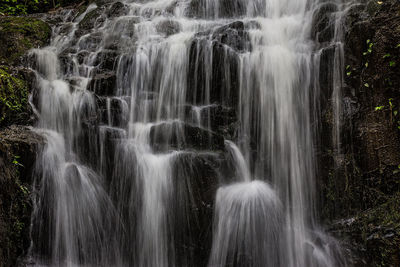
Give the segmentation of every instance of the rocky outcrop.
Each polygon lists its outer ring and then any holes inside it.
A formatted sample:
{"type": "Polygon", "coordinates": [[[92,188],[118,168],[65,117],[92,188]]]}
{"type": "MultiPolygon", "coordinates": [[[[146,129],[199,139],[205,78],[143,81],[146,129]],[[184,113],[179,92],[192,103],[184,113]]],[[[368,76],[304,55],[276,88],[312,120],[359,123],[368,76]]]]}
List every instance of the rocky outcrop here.
{"type": "Polygon", "coordinates": [[[341,124],[340,149],[336,149],[332,139],[332,133],[335,127],[334,114],[330,98],[323,111],[322,150],[319,158],[321,168],[323,205],[322,209],[324,220],[340,220],[331,228],[336,234],[347,241],[355,257],[351,263],[357,266],[398,266],[400,262],[399,205],[400,179],[400,113],[400,78],[398,74],[400,65],[400,6],[398,1],[370,1],[364,5],[354,5],[349,11],[346,21],[344,76],[345,84],[341,94],[341,107],[340,120],[341,124]]]}
{"type": "Polygon", "coordinates": [[[35,159],[39,148],[44,141],[39,135],[33,132],[26,126],[33,124],[36,119],[29,102],[29,96],[35,84],[35,76],[32,71],[22,66],[25,56],[30,49],[44,46],[48,44],[51,36],[51,30],[47,23],[33,17],[0,17],[0,266],[17,266],[17,264],[27,252],[30,245],[29,230],[32,207],[31,196],[33,180],[32,176],[35,159]]]}
{"type": "Polygon", "coordinates": [[[48,44],[51,36],[51,29],[48,24],[38,19],[29,17],[0,17],[0,64],[5,65],[21,62],[21,56],[25,54],[30,49],[44,46],[48,44]]]}
{"type": "Polygon", "coordinates": [[[30,220],[32,209],[31,195],[32,189],[32,172],[38,149],[43,142],[43,138],[24,126],[11,126],[11,127],[0,130],[0,260],[1,266],[16,266],[18,258],[26,254],[30,244],[29,231],[30,220]]]}
{"type": "Polygon", "coordinates": [[[172,148],[181,150],[182,149],[211,150],[224,150],[224,139],[223,137],[212,132],[201,128],[178,122],[173,122],[171,123],[164,123],[153,126],[150,133],[150,143],[155,151],[161,151],[172,148]]]}

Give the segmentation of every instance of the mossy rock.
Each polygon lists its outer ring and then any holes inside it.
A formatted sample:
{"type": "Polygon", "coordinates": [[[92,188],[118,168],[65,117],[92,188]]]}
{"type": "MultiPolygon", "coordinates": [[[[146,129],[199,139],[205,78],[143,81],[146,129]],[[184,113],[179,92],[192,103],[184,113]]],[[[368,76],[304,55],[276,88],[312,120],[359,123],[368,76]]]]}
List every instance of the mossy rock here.
{"type": "Polygon", "coordinates": [[[8,65],[15,64],[19,58],[32,48],[43,47],[49,43],[51,35],[51,29],[48,24],[38,19],[29,17],[0,17],[0,62],[8,65]]]}
{"type": "Polygon", "coordinates": [[[31,196],[32,188],[32,175],[36,157],[39,150],[44,144],[44,139],[38,134],[30,130],[29,127],[14,125],[0,130],[0,266],[25,266],[22,262],[29,249],[30,243],[29,230],[32,208],[31,196]]]}
{"type": "Polygon", "coordinates": [[[25,124],[26,121],[29,120],[30,114],[30,110],[28,101],[29,91],[29,87],[26,81],[22,79],[17,75],[10,74],[10,69],[7,67],[0,67],[0,127],[6,126],[10,125],[14,123],[20,123],[25,124]]]}
{"type": "Polygon", "coordinates": [[[353,252],[353,260],[352,265],[357,266],[400,266],[400,192],[389,197],[385,203],[371,209],[362,212],[350,219],[341,221],[335,225],[332,232],[336,232],[337,235],[347,240],[348,246],[353,252]]]}

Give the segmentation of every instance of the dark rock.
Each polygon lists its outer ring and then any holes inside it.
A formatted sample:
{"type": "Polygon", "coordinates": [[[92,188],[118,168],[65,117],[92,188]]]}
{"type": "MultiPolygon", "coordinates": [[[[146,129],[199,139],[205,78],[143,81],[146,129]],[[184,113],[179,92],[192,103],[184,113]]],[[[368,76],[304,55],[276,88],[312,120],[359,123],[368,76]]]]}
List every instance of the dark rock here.
{"type": "MultiPolygon", "coordinates": [[[[73,60],[73,56],[76,52],[76,49],[72,48],[67,48],[67,49],[60,53],[60,54],[58,57],[60,65],[60,69],[64,72],[62,73],[69,73],[73,72],[75,65],[74,61],[73,60]]],[[[78,55],[78,61],[80,60],[80,56],[82,56],[83,55],[78,55]]],[[[35,65],[36,69],[38,69],[40,68],[37,68],[35,65]]]]}
{"type": "Polygon", "coordinates": [[[100,123],[111,126],[124,128],[127,124],[129,119],[129,108],[128,103],[125,99],[121,98],[109,98],[99,97],[97,103],[98,107],[98,111],[100,114],[100,123]],[[106,102],[109,101],[109,104],[106,102]]]}
{"type": "Polygon", "coordinates": [[[179,23],[175,21],[171,20],[165,20],[163,21],[162,21],[156,25],[156,28],[158,32],[168,36],[179,33],[181,28],[179,23]]]}
{"type": "MultiPolygon", "coordinates": [[[[368,1],[367,5],[354,5],[349,11],[345,24],[345,68],[342,73],[345,83],[341,91],[340,106],[341,104],[340,121],[341,133],[339,150],[333,142],[332,134],[335,128],[334,111],[331,99],[325,102],[322,124],[322,145],[319,156],[321,194],[323,198],[322,216],[327,222],[335,219],[352,218],[349,223],[339,226],[335,225],[333,231],[347,241],[354,257],[349,256],[354,266],[376,266],[380,265],[395,266],[399,265],[400,236],[397,225],[399,221],[397,214],[400,173],[398,167],[400,160],[400,133],[399,129],[400,85],[399,72],[400,51],[396,46],[400,37],[400,17],[398,1],[392,0],[378,4],[374,1],[368,1]]],[[[330,57],[322,63],[332,62],[330,57]]],[[[329,92],[324,95],[329,98],[329,92]]]]}
{"type": "MultiPolygon", "coordinates": [[[[219,0],[219,6],[218,10],[207,10],[206,5],[206,0],[198,0],[196,1],[190,1],[189,7],[186,11],[186,15],[189,17],[208,18],[216,18],[214,17],[225,18],[240,17],[246,15],[248,6],[247,1],[241,0],[219,0]]],[[[265,14],[266,7],[264,1],[253,1],[253,5],[254,3],[252,15],[257,16],[261,16],[265,14]]]]}
{"type": "Polygon", "coordinates": [[[235,107],[238,99],[239,89],[239,64],[237,54],[227,46],[217,42],[211,42],[206,39],[195,39],[192,44],[190,50],[189,66],[188,83],[188,87],[190,91],[187,95],[187,102],[196,105],[206,105],[216,103],[231,107],[235,107]]]}
{"type": "Polygon", "coordinates": [[[207,106],[200,107],[192,106],[188,106],[186,112],[188,118],[191,118],[191,122],[195,125],[199,124],[204,127],[209,128],[214,132],[224,137],[224,139],[233,140],[236,135],[237,118],[235,108],[226,107],[221,105],[212,104],[207,106]]]}
{"type": "Polygon", "coordinates": [[[0,262],[5,266],[17,266],[17,262],[23,258],[26,254],[30,245],[29,231],[32,208],[31,197],[33,167],[38,149],[44,142],[43,138],[26,127],[21,127],[14,126],[0,130],[0,262]]]}
{"type": "Polygon", "coordinates": [[[174,163],[172,176],[174,189],[171,204],[169,212],[172,216],[172,221],[174,237],[174,243],[177,266],[191,266],[198,267],[207,265],[212,241],[212,223],[214,200],[219,184],[222,165],[224,161],[220,154],[214,154],[182,153],[177,156],[174,163]]]}
{"type": "Polygon", "coordinates": [[[248,33],[245,30],[245,24],[241,21],[237,21],[219,28],[215,30],[212,34],[212,40],[219,42],[239,51],[248,51],[250,48],[250,41],[248,33]]]}
{"type": "Polygon", "coordinates": [[[87,35],[81,37],[77,44],[80,50],[87,50],[93,52],[97,50],[99,46],[103,39],[103,33],[101,32],[94,32],[87,35]]]}
{"type": "Polygon", "coordinates": [[[334,14],[338,9],[337,5],[333,3],[327,2],[322,4],[318,10],[313,14],[313,19],[312,38],[320,43],[329,42],[333,40],[335,28],[335,18],[334,14]]]}
{"type": "Polygon", "coordinates": [[[102,73],[96,74],[90,82],[88,86],[88,90],[91,91],[100,96],[113,96],[116,85],[116,76],[114,72],[104,72],[106,73],[102,73]]]}
{"type": "Polygon", "coordinates": [[[223,137],[201,128],[178,122],[174,122],[170,123],[161,123],[156,125],[151,128],[150,136],[152,148],[156,151],[164,151],[170,149],[186,149],[209,150],[224,150],[224,141],[223,137]]]}
{"type": "Polygon", "coordinates": [[[114,2],[107,11],[106,13],[108,18],[112,18],[119,17],[126,15],[129,13],[129,10],[127,6],[120,2],[114,2]]]}
{"type": "Polygon", "coordinates": [[[190,48],[189,63],[188,86],[190,91],[187,95],[188,97],[187,102],[197,105],[207,105],[215,103],[221,104],[228,107],[236,107],[238,102],[239,86],[239,58],[238,53],[250,50],[250,41],[243,22],[235,22],[230,24],[220,27],[211,32],[198,33],[195,37],[190,48]]]}
{"type": "Polygon", "coordinates": [[[98,53],[95,60],[93,64],[95,66],[97,66],[100,71],[112,71],[116,69],[118,61],[119,55],[119,53],[115,51],[111,50],[102,50],[102,51],[98,53]]]}
{"type": "Polygon", "coordinates": [[[99,26],[102,25],[105,20],[104,12],[105,6],[101,6],[87,13],[85,17],[79,22],[78,29],[75,33],[76,37],[80,37],[89,33],[94,29],[99,26]]]}

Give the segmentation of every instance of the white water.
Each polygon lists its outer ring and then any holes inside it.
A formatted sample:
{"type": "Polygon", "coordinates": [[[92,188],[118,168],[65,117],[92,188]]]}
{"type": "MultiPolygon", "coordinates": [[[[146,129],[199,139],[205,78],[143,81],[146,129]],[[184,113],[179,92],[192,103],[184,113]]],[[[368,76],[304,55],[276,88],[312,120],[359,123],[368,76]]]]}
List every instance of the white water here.
{"type": "MultiPolygon", "coordinates": [[[[72,11],[66,14],[64,22],[54,28],[51,46],[33,52],[38,82],[38,94],[32,102],[40,116],[36,130],[46,136],[47,144],[37,161],[35,207],[32,219],[32,243],[30,255],[33,265],[56,266],[127,266],[150,267],[201,266],[338,266],[344,263],[337,242],[319,230],[315,216],[315,173],[313,111],[316,107],[313,98],[319,88],[316,43],[311,38],[313,15],[321,5],[318,1],[294,0],[233,0],[197,1],[199,12],[192,14],[196,3],[184,0],[132,1],[124,0],[125,14],[115,17],[107,17],[109,6],[97,14],[95,26],[78,38],[74,37],[86,14],[96,9],[96,5],[90,5],[85,13],[75,18],[72,11]],[[195,158],[220,156],[222,148],[213,149],[212,145],[215,127],[212,123],[213,108],[228,106],[236,110],[238,123],[233,135],[235,142],[225,141],[235,171],[221,171],[210,181],[204,166],[196,169],[194,161],[180,159],[190,154],[195,158]],[[98,96],[88,90],[103,59],[96,63],[100,54],[112,51],[120,55],[115,59],[116,83],[109,93],[101,83],[94,88],[98,96]],[[209,206],[198,200],[213,190],[211,184],[223,183],[215,193],[213,227],[208,212],[209,206]],[[208,152],[197,138],[203,133],[209,140],[208,152]],[[61,61],[67,48],[70,62],[67,68],[62,68],[61,61]],[[196,230],[205,235],[204,242],[196,238],[196,230]],[[225,37],[223,29],[230,31],[231,36],[225,37]],[[61,30],[69,25],[67,34],[61,30]]],[[[334,102],[339,100],[340,77],[335,77],[334,102]]],[[[339,42],[340,34],[336,25],[335,42],[339,42]]]]}

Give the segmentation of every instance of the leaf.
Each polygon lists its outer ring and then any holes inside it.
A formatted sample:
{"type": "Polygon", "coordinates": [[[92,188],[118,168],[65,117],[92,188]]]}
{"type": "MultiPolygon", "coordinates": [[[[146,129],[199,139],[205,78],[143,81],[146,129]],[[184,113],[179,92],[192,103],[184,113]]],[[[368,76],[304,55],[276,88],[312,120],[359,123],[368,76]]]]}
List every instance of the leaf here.
{"type": "Polygon", "coordinates": [[[348,77],[349,76],[351,75],[351,74],[351,71],[346,73],[348,77]]]}
{"type": "Polygon", "coordinates": [[[395,117],[396,116],[398,115],[398,111],[395,111],[393,112],[395,117]]]}
{"type": "Polygon", "coordinates": [[[384,55],[383,58],[384,59],[390,57],[391,55],[392,54],[388,53],[384,55]]]}
{"type": "Polygon", "coordinates": [[[377,1],[378,6],[379,5],[382,5],[384,3],[381,1],[377,1]]]}
{"type": "Polygon", "coordinates": [[[369,44],[370,43],[370,39],[367,39],[366,43],[369,44]]]}
{"type": "Polygon", "coordinates": [[[366,83],[363,85],[368,88],[370,86],[368,85],[370,84],[366,83]]]}
{"type": "Polygon", "coordinates": [[[375,111],[378,111],[383,109],[385,107],[383,106],[377,106],[376,108],[375,106],[375,111]]]}
{"type": "Polygon", "coordinates": [[[390,61],[389,64],[390,67],[392,67],[396,65],[396,62],[392,61],[390,61]]]}
{"type": "Polygon", "coordinates": [[[369,63],[367,61],[365,64],[366,69],[367,68],[368,68],[369,63]]]}

